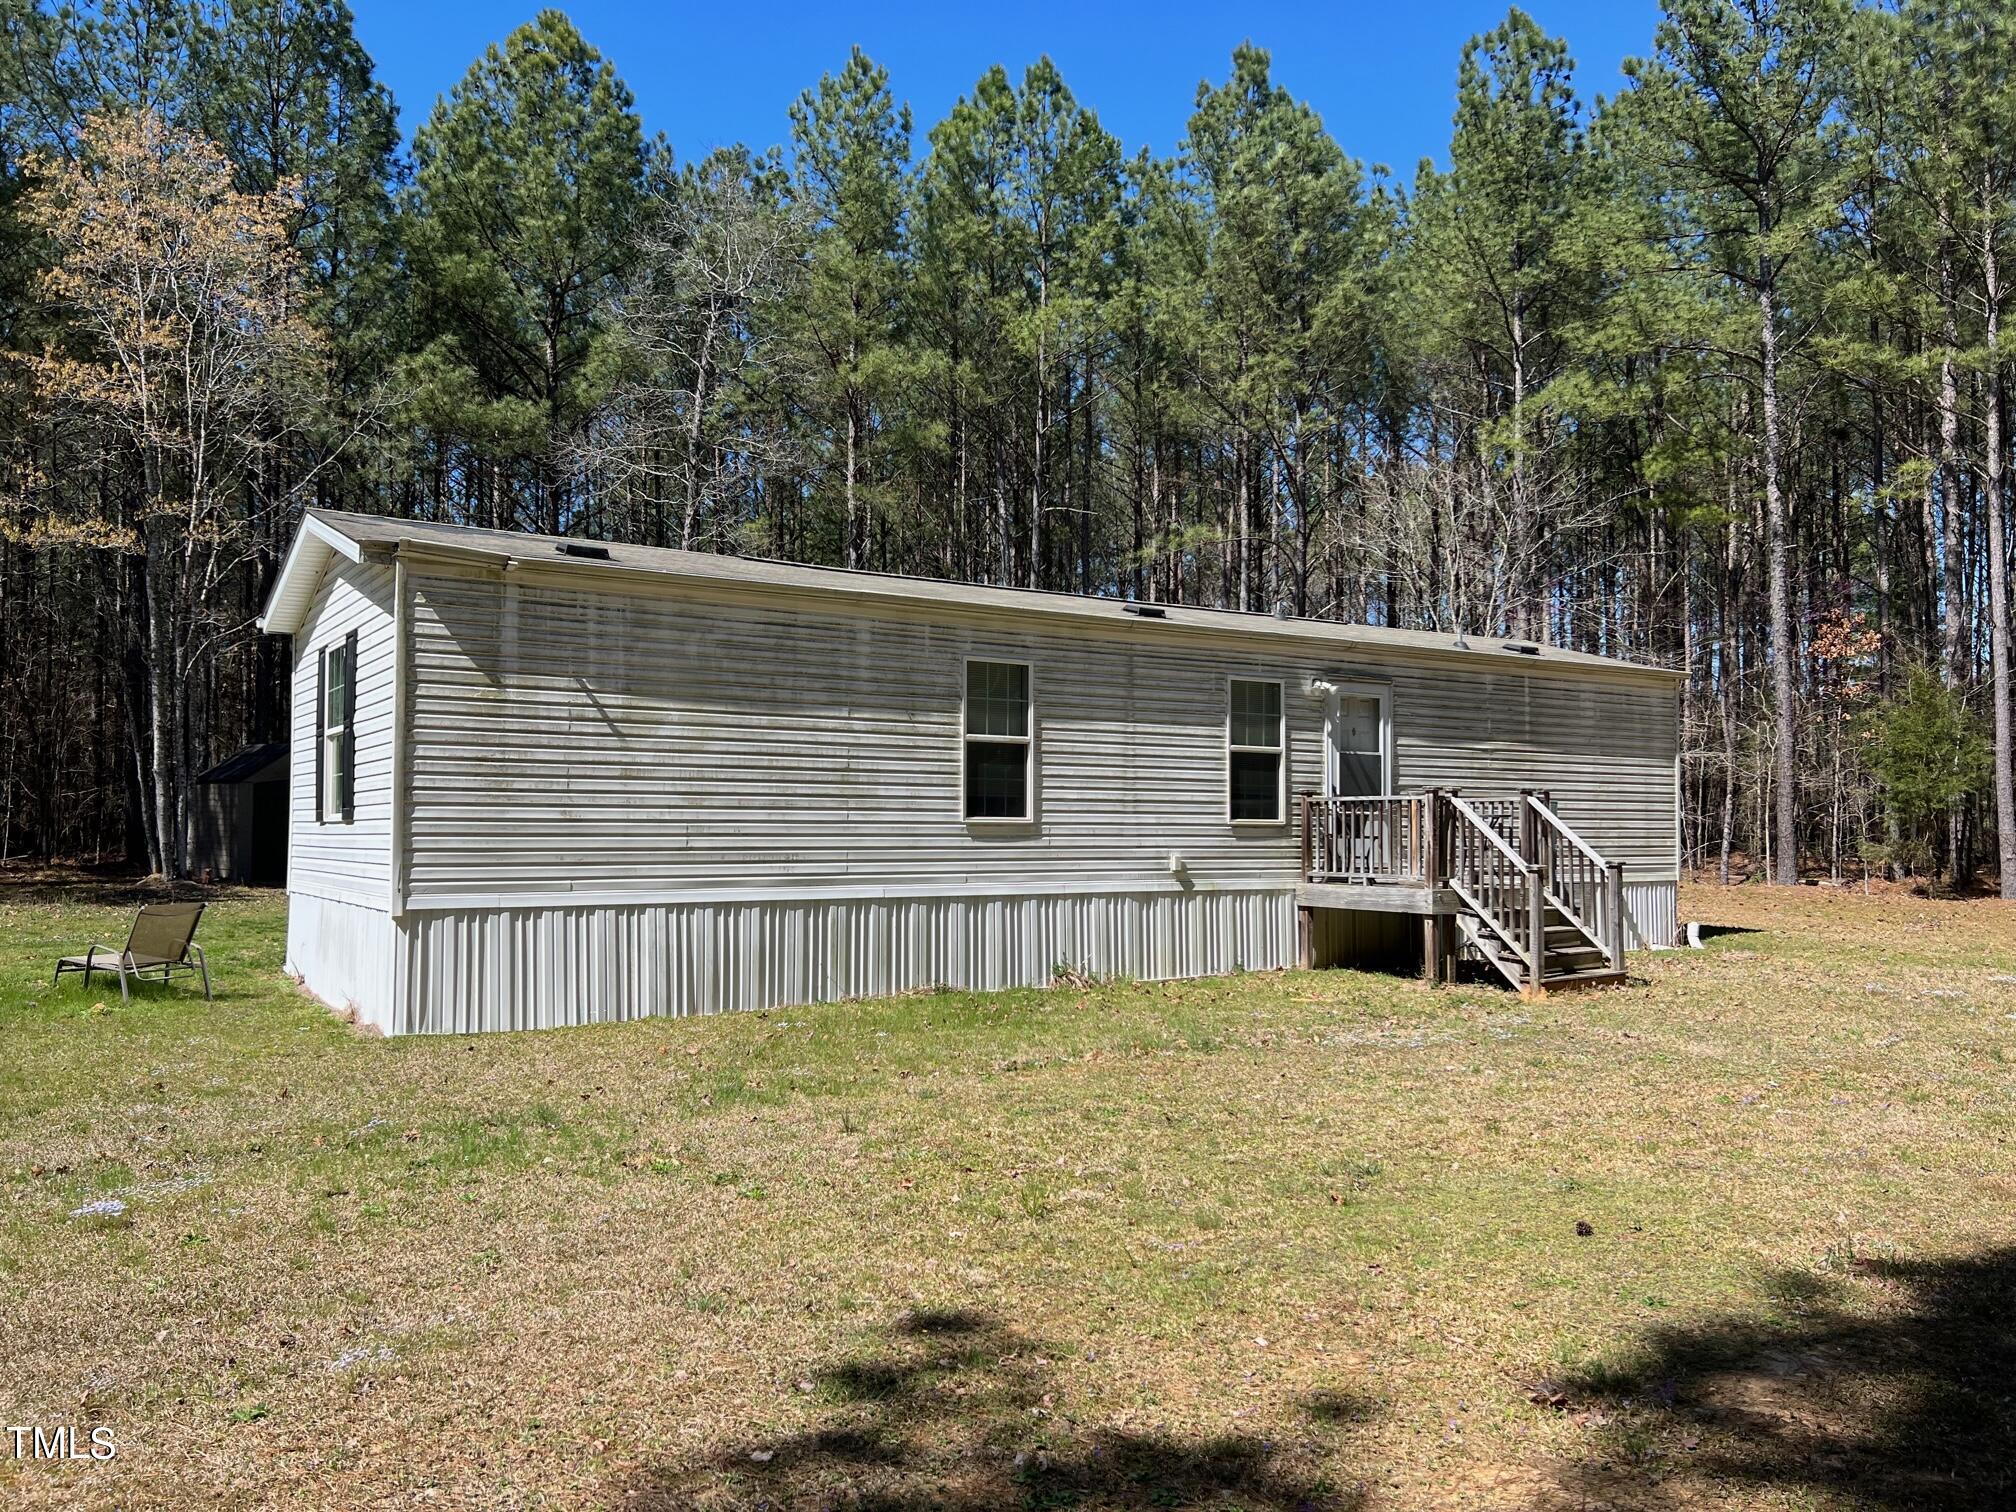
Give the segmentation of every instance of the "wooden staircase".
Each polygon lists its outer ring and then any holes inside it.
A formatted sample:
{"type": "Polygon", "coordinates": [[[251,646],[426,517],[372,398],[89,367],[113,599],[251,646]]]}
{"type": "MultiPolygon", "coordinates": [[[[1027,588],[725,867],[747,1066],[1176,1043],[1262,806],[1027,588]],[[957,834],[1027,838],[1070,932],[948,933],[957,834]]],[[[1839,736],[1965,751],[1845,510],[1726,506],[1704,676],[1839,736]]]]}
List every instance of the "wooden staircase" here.
{"type": "Polygon", "coordinates": [[[1485,963],[1525,996],[1625,980],[1622,864],[1608,861],[1561,819],[1544,790],[1524,790],[1515,796],[1468,799],[1452,790],[1351,799],[1321,799],[1303,794],[1304,876],[1310,883],[1416,888],[1431,918],[1430,971],[1446,977],[1459,948],[1485,963]]]}
{"type": "MultiPolygon", "coordinates": [[[[1550,904],[1546,912],[1545,947],[1539,985],[1542,991],[1609,984],[1625,980],[1625,973],[1612,967],[1607,949],[1550,904]]],[[[1462,943],[1491,966],[1514,988],[1527,992],[1531,973],[1524,954],[1483,916],[1468,910],[1456,914],[1456,924],[1462,943]]]]}
{"type": "Polygon", "coordinates": [[[1444,795],[1448,813],[1447,884],[1459,900],[1455,926],[1463,943],[1523,994],[1624,981],[1622,864],[1608,862],[1553,812],[1547,794],[1526,790],[1514,798],[1477,806],[1454,794],[1444,795]]]}

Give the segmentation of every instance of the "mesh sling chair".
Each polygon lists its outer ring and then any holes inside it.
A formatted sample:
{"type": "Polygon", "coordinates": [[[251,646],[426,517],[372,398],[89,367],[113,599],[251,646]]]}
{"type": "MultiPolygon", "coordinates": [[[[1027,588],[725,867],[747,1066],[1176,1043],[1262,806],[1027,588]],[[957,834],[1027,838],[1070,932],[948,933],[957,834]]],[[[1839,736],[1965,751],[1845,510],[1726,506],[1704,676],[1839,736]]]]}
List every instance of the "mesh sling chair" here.
{"type": "Polygon", "coordinates": [[[129,979],[142,979],[156,973],[165,984],[177,973],[201,974],[206,1000],[211,999],[211,986],[203,951],[192,939],[204,907],[202,903],[145,904],[136,915],[124,949],[119,951],[94,943],[84,955],[64,957],[57,963],[52,985],[66,972],[81,972],[87,987],[95,970],[118,975],[123,1001],[130,1001],[129,979]]]}

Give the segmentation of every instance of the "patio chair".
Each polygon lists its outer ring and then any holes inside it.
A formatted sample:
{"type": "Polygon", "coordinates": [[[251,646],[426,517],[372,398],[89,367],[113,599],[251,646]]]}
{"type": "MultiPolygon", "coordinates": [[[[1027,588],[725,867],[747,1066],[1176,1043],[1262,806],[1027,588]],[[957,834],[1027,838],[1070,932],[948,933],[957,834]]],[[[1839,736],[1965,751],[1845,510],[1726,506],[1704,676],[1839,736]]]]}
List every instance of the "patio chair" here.
{"type": "Polygon", "coordinates": [[[57,964],[52,985],[66,972],[82,972],[87,988],[95,970],[118,975],[123,1001],[130,1001],[129,979],[142,979],[156,972],[165,984],[178,972],[201,975],[206,1000],[211,999],[211,986],[203,950],[192,939],[204,907],[203,903],[169,903],[143,905],[134,919],[125,948],[119,951],[94,943],[84,955],[63,957],[57,964]]]}

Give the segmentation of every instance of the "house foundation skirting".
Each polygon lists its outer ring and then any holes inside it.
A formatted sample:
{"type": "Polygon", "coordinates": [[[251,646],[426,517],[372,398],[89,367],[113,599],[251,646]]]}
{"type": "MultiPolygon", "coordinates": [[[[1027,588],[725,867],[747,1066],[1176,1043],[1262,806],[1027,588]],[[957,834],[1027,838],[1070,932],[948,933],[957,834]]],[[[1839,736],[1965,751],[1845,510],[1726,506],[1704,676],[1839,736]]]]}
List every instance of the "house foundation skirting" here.
{"type": "Polygon", "coordinates": [[[289,895],[286,966],[311,993],[333,1008],[388,1032],[396,1016],[395,969],[397,933],[388,909],[296,891],[289,895]]]}
{"type": "Polygon", "coordinates": [[[455,1033],[538,1028],[785,1006],[935,987],[980,991],[1046,984],[1063,968],[1095,976],[1164,979],[1289,966],[1296,950],[1293,888],[1255,891],[1135,892],[507,908],[407,912],[398,922],[393,991],[397,1010],[380,1024],[389,1033],[455,1033]]]}
{"type": "MultiPolygon", "coordinates": [[[[1172,979],[1293,966],[1297,947],[1296,889],[1252,889],[738,902],[609,904],[414,910],[396,920],[383,910],[296,893],[290,901],[288,965],[319,998],[390,1034],[514,1030],[777,1007],[938,987],[982,991],[1048,984],[1061,970],[1134,979],[1172,979]]],[[[1625,887],[1630,948],[1670,944],[1675,927],[1675,884],[1653,880],[1625,887]]]]}

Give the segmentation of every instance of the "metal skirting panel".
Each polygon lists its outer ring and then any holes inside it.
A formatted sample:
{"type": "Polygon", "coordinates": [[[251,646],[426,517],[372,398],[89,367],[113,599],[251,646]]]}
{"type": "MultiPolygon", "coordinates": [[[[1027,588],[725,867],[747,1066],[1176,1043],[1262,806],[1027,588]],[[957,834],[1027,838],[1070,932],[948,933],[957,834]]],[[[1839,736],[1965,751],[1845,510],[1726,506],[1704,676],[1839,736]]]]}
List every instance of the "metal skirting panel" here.
{"type": "Polygon", "coordinates": [[[337,1010],[355,1012],[359,1020],[391,1033],[394,1014],[393,966],[395,959],[395,932],[389,912],[356,903],[296,892],[289,894],[287,968],[300,977],[305,988],[337,1010]]]}
{"type": "Polygon", "coordinates": [[[1267,890],[614,906],[411,912],[398,922],[400,1011],[388,1032],[451,1033],[525,1029],[758,1008],[877,995],[935,986],[982,991],[1042,984],[1064,967],[1092,974],[1157,980],[1288,966],[1295,957],[1293,889],[1267,890]]]}
{"type": "Polygon", "coordinates": [[[1675,944],[1678,934],[1677,907],[1677,881],[1631,882],[1627,871],[1624,891],[1627,949],[1666,948],[1675,944]]]}

